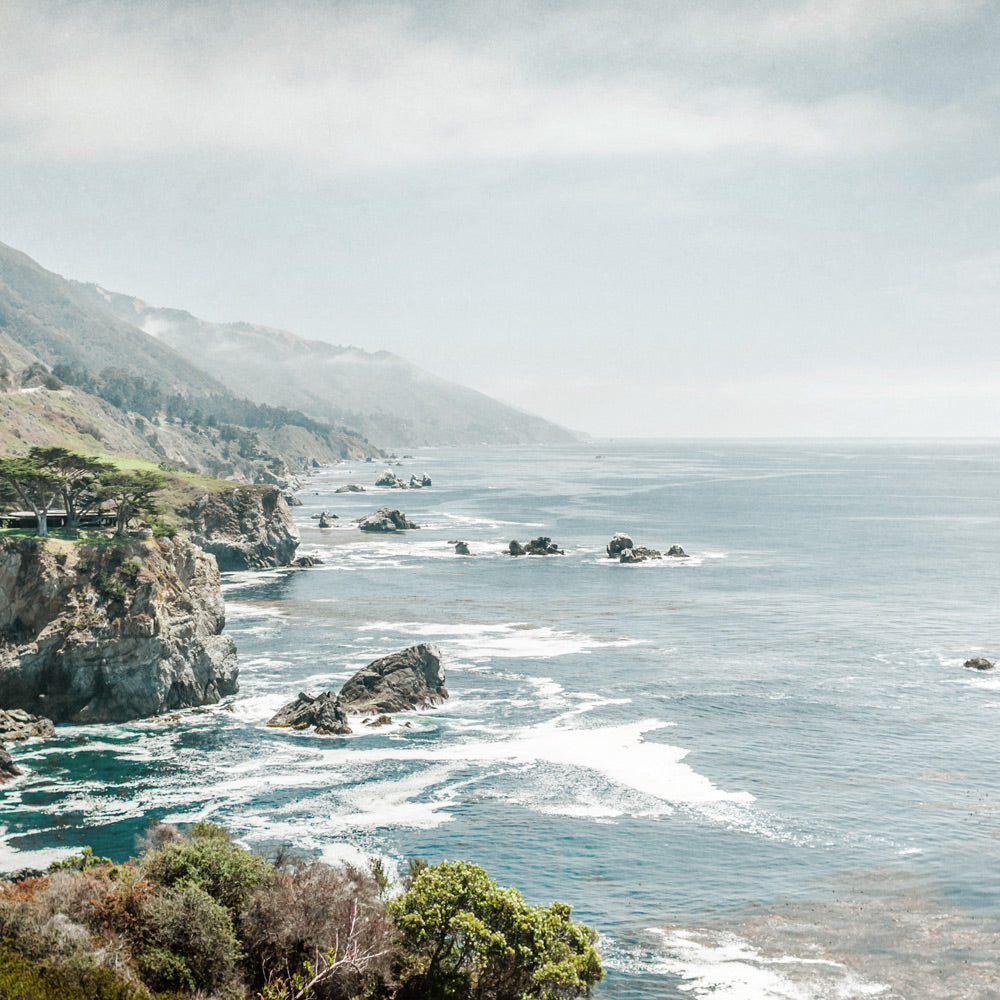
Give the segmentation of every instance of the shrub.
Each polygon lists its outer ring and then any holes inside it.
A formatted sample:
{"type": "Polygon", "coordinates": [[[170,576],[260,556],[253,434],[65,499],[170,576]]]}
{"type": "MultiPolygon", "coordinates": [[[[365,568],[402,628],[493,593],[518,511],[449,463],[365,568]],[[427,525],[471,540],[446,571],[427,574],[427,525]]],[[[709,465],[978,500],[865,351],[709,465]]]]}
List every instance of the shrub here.
{"type": "Polygon", "coordinates": [[[111,970],[80,962],[62,965],[47,961],[38,961],[14,950],[10,945],[0,942],[0,996],[8,1000],[147,1000],[148,995],[145,990],[121,978],[111,970]]]}
{"type": "Polygon", "coordinates": [[[140,930],[142,946],[137,955],[139,969],[145,981],[154,989],[195,990],[209,991],[232,983],[241,953],[230,916],[226,909],[197,884],[184,883],[161,893],[148,896],[144,902],[140,930]]]}
{"type": "Polygon", "coordinates": [[[588,927],[570,922],[571,907],[557,902],[548,907],[530,907],[515,888],[500,889],[482,868],[465,862],[444,862],[418,872],[409,891],[388,905],[402,936],[403,948],[397,969],[401,984],[399,998],[470,997],[510,1000],[532,997],[551,999],[588,995],[593,984],[602,979],[603,971],[594,945],[597,935],[588,927]]]}

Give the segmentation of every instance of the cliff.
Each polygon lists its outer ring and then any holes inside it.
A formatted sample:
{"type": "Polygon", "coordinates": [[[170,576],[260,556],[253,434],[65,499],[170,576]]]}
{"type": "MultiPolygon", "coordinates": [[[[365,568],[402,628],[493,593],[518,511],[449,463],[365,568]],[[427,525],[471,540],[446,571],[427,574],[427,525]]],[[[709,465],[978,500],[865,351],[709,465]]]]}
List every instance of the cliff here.
{"type": "Polygon", "coordinates": [[[3,708],[20,708],[62,722],[88,723],[124,721],[215,701],[237,690],[236,650],[231,638],[220,635],[225,621],[217,562],[184,539],[132,540],[89,545],[36,539],[8,539],[0,543],[0,699],[3,708]]]}
{"type": "Polygon", "coordinates": [[[205,494],[177,512],[186,520],[193,542],[216,557],[220,569],[224,571],[266,568],[290,564],[299,543],[299,536],[286,501],[279,488],[271,484],[205,494]]]}

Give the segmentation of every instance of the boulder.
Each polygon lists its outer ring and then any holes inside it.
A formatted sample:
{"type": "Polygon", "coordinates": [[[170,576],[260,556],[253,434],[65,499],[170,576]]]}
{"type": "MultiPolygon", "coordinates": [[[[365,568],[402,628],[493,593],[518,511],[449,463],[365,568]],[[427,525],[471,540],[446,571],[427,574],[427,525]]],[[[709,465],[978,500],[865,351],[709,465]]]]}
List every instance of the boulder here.
{"type": "Polygon", "coordinates": [[[371,532],[393,532],[401,530],[419,529],[419,525],[411,521],[399,510],[386,507],[357,520],[360,530],[371,532]]]}
{"type": "Polygon", "coordinates": [[[2,742],[0,742],[0,784],[22,773],[16,765],[8,752],[2,742]]]}
{"type": "Polygon", "coordinates": [[[606,549],[608,557],[613,558],[617,556],[624,550],[631,550],[634,544],[632,538],[625,533],[619,532],[613,535],[611,539],[607,544],[606,549]]]}
{"type": "Polygon", "coordinates": [[[325,511],[320,516],[318,522],[318,528],[331,528],[334,526],[332,521],[338,519],[337,515],[329,513],[325,511]]]}
{"type": "Polygon", "coordinates": [[[631,548],[627,548],[620,551],[619,556],[620,563],[637,563],[652,559],[662,559],[661,553],[657,550],[641,546],[636,546],[631,548]]]}
{"type": "Polygon", "coordinates": [[[454,543],[455,547],[455,553],[458,555],[463,555],[467,556],[471,554],[468,544],[463,541],[457,541],[454,543]]]}
{"type": "Polygon", "coordinates": [[[296,558],[291,565],[297,568],[308,568],[313,566],[322,564],[322,560],[316,556],[304,555],[296,558]]]}
{"type": "Polygon", "coordinates": [[[389,715],[382,714],[375,718],[367,719],[363,720],[363,724],[372,728],[376,728],[392,724],[392,719],[389,715]]]}
{"type": "Polygon", "coordinates": [[[11,709],[9,710],[0,710],[0,742],[7,741],[19,741],[34,737],[47,737],[54,735],[54,726],[51,720],[40,716],[32,715],[22,709],[11,709]]]}
{"type": "Polygon", "coordinates": [[[339,696],[341,705],[348,712],[369,715],[380,715],[441,704],[449,695],[444,686],[445,676],[439,648],[434,643],[422,643],[372,662],[353,676],[342,688],[339,696]]]}
{"type": "Polygon", "coordinates": [[[995,663],[990,661],[983,657],[974,657],[964,662],[964,667],[983,671],[992,669],[995,667],[995,663]]]}
{"type": "Polygon", "coordinates": [[[341,494],[346,493],[365,492],[364,487],[358,484],[347,484],[340,487],[334,492],[341,494]]]}
{"type": "Polygon", "coordinates": [[[548,536],[540,536],[523,545],[516,540],[511,541],[508,546],[508,551],[511,556],[565,554],[548,536]]]}
{"type": "Polygon", "coordinates": [[[688,554],[683,549],[680,545],[675,544],[670,546],[666,553],[667,557],[682,558],[689,558],[688,554]]]}
{"type": "Polygon", "coordinates": [[[390,469],[386,469],[378,478],[375,482],[375,486],[401,489],[406,488],[405,483],[397,477],[397,475],[390,469]]]}
{"type": "Polygon", "coordinates": [[[314,697],[300,691],[296,699],[283,706],[266,724],[270,727],[285,727],[297,729],[304,729],[314,725],[319,735],[343,735],[351,733],[346,714],[341,705],[340,698],[330,690],[314,697]]]}

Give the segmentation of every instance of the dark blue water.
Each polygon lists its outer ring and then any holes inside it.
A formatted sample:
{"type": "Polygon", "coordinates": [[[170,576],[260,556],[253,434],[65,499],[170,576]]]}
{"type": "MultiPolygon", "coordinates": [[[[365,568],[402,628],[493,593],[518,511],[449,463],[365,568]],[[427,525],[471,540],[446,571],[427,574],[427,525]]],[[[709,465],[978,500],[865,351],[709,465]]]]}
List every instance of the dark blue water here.
{"type": "Polygon", "coordinates": [[[17,751],[32,773],[1,792],[4,867],[35,863],[85,842],[112,856],[127,856],[147,819],[221,821],[245,843],[266,850],[283,844],[333,860],[470,858],[536,902],[564,899],[603,934],[607,997],[993,997],[1000,878],[1000,678],[963,669],[968,656],[1000,656],[1000,444],[994,442],[604,443],[559,448],[422,451],[396,471],[429,473],[435,485],[422,491],[375,490],[378,466],[337,467],[307,479],[296,514],[305,550],[324,559],[320,567],[227,577],[228,625],[241,653],[241,692],[229,708],[130,725],[61,730],[57,740],[17,751]],[[298,691],[334,688],[374,657],[426,639],[442,646],[452,697],[444,708],[341,739],[267,730],[265,719],[298,691]],[[618,530],[658,550],[680,543],[692,558],[623,566],[606,559],[605,543],[618,530]],[[350,521],[386,503],[401,507],[422,529],[396,537],[363,536],[350,521]],[[566,555],[510,559],[507,542],[551,535],[566,555]],[[309,516],[325,508],[340,515],[340,527],[321,531],[309,516]],[[338,484],[363,482],[366,494],[334,494],[338,484]],[[455,556],[453,539],[468,541],[473,557],[455,556]]]}

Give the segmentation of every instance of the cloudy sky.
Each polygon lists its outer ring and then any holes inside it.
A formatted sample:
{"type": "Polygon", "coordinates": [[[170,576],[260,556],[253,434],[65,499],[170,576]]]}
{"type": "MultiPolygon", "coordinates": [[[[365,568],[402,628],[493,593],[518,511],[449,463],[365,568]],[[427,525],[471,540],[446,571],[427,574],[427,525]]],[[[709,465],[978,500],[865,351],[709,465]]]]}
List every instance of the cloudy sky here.
{"type": "Polygon", "coordinates": [[[60,273],[219,321],[242,319],[289,329],[302,336],[401,354],[430,370],[576,429],[612,436],[980,436],[1000,433],[1000,9],[996,0],[412,0],[408,1],[0,0],[0,239],[60,273]]]}

